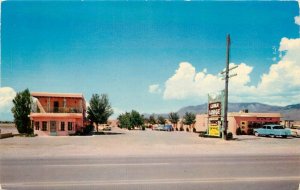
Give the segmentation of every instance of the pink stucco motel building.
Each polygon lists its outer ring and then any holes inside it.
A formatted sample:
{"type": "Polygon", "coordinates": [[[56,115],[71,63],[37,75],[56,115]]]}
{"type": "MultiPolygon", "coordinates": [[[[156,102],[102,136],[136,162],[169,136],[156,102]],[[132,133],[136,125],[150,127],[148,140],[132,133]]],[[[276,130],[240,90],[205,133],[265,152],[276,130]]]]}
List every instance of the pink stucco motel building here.
{"type": "Polygon", "coordinates": [[[31,94],[34,100],[35,104],[33,111],[29,116],[32,122],[32,126],[34,127],[34,133],[40,136],[50,135],[53,136],[64,136],[68,135],[73,134],[77,131],[81,131],[83,129],[86,116],[86,103],[84,98],[82,94],[66,93],[56,93],[36,92],[32,92],[31,94]]]}
{"type": "MultiPolygon", "coordinates": [[[[228,132],[232,132],[235,136],[236,135],[237,129],[240,128],[243,135],[244,134],[251,134],[252,130],[261,126],[265,124],[273,123],[280,124],[281,114],[279,113],[259,113],[231,112],[229,113],[228,114],[228,132]]],[[[196,121],[195,125],[197,131],[206,131],[208,127],[208,115],[206,114],[199,114],[197,115],[196,116],[196,121]]]]}

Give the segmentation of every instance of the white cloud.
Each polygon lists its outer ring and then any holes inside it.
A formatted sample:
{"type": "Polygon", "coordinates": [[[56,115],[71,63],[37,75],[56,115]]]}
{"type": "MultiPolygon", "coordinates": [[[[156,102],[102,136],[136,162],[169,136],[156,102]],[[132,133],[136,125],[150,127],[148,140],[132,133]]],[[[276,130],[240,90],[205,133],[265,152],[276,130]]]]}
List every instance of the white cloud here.
{"type": "MultiPolygon", "coordinates": [[[[191,64],[187,62],[182,62],[179,66],[178,70],[176,70],[175,74],[166,81],[165,85],[166,87],[164,93],[164,99],[183,99],[196,97],[201,99],[202,101],[206,99],[208,93],[215,92],[224,89],[224,81],[222,80],[220,75],[216,74],[211,74],[207,73],[207,69],[203,69],[203,71],[197,73],[195,67],[191,64]]],[[[250,81],[250,77],[249,75],[252,71],[253,68],[249,66],[244,63],[241,63],[238,68],[234,70],[239,75],[231,79],[230,88],[235,89],[239,88],[240,92],[244,93],[248,91],[254,87],[248,86],[247,85],[250,81]]],[[[230,67],[236,66],[235,64],[231,62],[230,67]]]]}
{"type": "Polygon", "coordinates": [[[275,98],[279,101],[289,101],[294,102],[300,101],[300,53],[299,55],[300,49],[300,38],[296,39],[292,39],[282,38],[279,50],[286,52],[279,61],[279,62],[270,66],[269,72],[262,75],[261,80],[257,87],[257,90],[262,92],[266,96],[277,96],[282,97],[282,100],[279,98],[275,98]]]}
{"type": "Polygon", "coordinates": [[[16,95],[16,94],[15,90],[9,87],[1,87],[0,90],[0,120],[12,120],[13,116],[12,118],[11,108],[13,107],[12,99],[13,100],[16,95]]]}
{"type": "Polygon", "coordinates": [[[295,21],[295,24],[300,25],[300,16],[296,16],[294,17],[295,21]]]}
{"type": "MultiPolygon", "coordinates": [[[[234,102],[247,101],[254,101],[280,105],[292,104],[293,103],[300,103],[300,38],[294,39],[282,38],[278,52],[283,53],[276,64],[272,64],[267,72],[262,75],[260,81],[255,85],[250,85],[251,80],[250,75],[254,68],[242,62],[237,69],[230,71],[233,73],[237,73],[237,76],[230,79],[229,87],[230,93],[230,101],[234,102]]],[[[165,83],[165,88],[163,94],[164,99],[177,99],[198,98],[199,102],[207,100],[207,93],[215,92],[224,89],[224,81],[221,80],[220,75],[207,73],[207,68],[197,73],[195,68],[191,63],[185,62],[181,62],[179,67],[175,72],[165,83]]],[[[234,66],[235,64],[231,62],[230,67],[234,66]]]]}
{"type": "Polygon", "coordinates": [[[161,93],[161,89],[159,85],[160,84],[152,84],[154,85],[150,85],[148,88],[148,90],[150,93],[157,94],[161,93]]]}
{"type": "Polygon", "coordinates": [[[280,44],[279,51],[288,51],[299,50],[300,44],[300,38],[294,39],[289,39],[285,37],[283,39],[282,37],[280,44]]]}
{"type": "Polygon", "coordinates": [[[195,67],[191,64],[187,62],[181,62],[179,66],[174,75],[168,79],[165,83],[164,99],[182,99],[191,98],[195,97],[203,99],[207,97],[207,93],[217,91],[222,88],[222,81],[219,75],[207,74],[207,69],[205,68],[200,72],[197,73],[195,67]]]}

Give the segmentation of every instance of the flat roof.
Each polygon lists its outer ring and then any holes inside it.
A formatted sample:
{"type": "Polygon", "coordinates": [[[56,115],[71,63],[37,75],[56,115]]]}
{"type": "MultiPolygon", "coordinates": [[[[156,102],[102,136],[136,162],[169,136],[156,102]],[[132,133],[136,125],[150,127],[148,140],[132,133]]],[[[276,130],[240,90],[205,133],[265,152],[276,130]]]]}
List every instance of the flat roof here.
{"type": "MultiPolygon", "coordinates": [[[[258,113],[252,112],[248,113],[238,112],[228,112],[228,117],[282,117],[280,113],[258,113]]],[[[198,115],[203,115],[207,117],[207,114],[195,114],[198,115]]]]}
{"type": "Polygon", "coordinates": [[[41,92],[31,92],[31,95],[34,97],[61,97],[76,98],[84,98],[83,95],[84,94],[76,93],[57,93],[41,92]]]}
{"type": "Polygon", "coordinates": [[[230,112],[229,111],[228,116],[233,116],[248,117],[281,117],[281,114],[279,113],[258,113],[252,112],[248,113],[238,112],[230,112]]]}

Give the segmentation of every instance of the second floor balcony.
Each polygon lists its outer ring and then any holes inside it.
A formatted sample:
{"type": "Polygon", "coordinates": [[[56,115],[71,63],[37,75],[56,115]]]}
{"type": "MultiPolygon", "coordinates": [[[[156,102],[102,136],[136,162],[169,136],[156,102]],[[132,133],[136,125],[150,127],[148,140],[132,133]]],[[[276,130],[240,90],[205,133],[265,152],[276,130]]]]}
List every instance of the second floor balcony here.
{"type": "MultiPolygon", "coordinates": [[[[83,108],[77,107],[53,107],[47,108],[43,107],[44,111],[47,113],[83,113],[83,108]]],[[[35,113],[42,113],[41,109],[37,106],[33,106],[32,112],[35,113]]]]}
{"type": "Polygon", "coordinates": [[[79,107],[53,107],[47,112],[52,113],[82,113],[83,111],[83,109],[79,107]]]}

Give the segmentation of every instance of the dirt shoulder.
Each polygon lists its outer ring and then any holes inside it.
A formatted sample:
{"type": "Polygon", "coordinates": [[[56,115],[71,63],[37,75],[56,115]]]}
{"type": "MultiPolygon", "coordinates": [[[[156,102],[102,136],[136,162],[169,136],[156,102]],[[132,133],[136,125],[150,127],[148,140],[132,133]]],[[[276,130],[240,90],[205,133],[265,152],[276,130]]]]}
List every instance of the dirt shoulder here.
{"type": "Polygon", "coordinates": [[[51,137],[16,137],[0,140],[0,158],[4,158],[33,157],[37,158],[50,157],[91,157],[97,156],[102,157],[113,157],[118,156],[122,157],[139,156],[181,156],[204,155],[230,155],[234,154],[238,155],[242,154],[255,155],[259,154],[274,155],[300,155],[300,138],[273,138],[249,136],[238,136],[238,140],[229,141],[225,141],[221,139],[209,138],[204,138],[198,137],[198,134],[185,132],[165,132],[148,130],[146,131],[130,131],[118,129],[113,130],[123,134],[115,135],[81,136],[51,137]]]}

